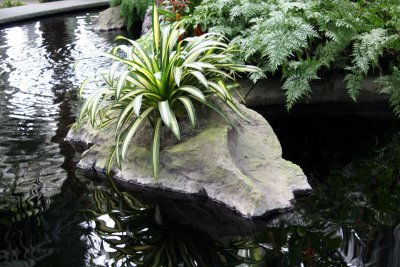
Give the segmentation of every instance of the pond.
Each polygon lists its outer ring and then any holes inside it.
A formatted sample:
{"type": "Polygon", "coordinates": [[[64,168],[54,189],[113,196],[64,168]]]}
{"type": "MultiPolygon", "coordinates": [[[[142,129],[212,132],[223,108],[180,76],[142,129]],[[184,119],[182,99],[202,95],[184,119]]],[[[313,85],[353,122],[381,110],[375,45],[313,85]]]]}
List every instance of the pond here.
{"type": "Polygon", "coordinates": [[[290,115],[282,107],[270,107],[257,110],[270,121],[283,146],[284,157],[300,165],[305,171],[315,191],[296,202],[293,211],[252,220],[243,219],[216,205],[213,214],[205,214],[196,208],[196,202],[180,206],[179,198],[172,200],[144,197],[142,192],[128,191],[107,181],[86,178],[74,169],[79,156],[68,143],[63,141],[69,127],[75,120],[81,101],[77,100],[76,91],[83,78],[99,69],[108,67],[109,62],[94,55],[95,51],[107,51],[113,44],[116,33],[96,33],[90,29],[97,12],[84,13],[54,17],[0,28],[0,266],[267,266],[400,266],[400,170],[400,136],[397,132],[398,124],[385,105],[297,106],[290,115]],[[78,59],[81,63],[76,70],[72,68],[78,59]]]}

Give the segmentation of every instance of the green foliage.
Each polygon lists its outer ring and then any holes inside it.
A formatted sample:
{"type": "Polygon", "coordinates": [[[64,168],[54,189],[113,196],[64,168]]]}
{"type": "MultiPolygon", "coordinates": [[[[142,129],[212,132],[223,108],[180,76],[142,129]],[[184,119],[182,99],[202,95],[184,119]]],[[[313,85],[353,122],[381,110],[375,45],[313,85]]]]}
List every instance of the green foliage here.
{"type": "MultiPolygon", "coordinates": [[[[116,38],[128,42],[131,46],[121,45],[114,48],[111,54],[103,53],[103,55],[115,61],[107,74],[102,74],[106,86],[100,86],[85,102],[75,125],[79,127],[86,117],[94,128],[115,127],[115,146],[110,155],[108,166],[109,170],[114,158],[119,169],[133,137],[145,120],[149,119],[153,127],[153,141],[151,147],[153,172],[156,179],[159,171],[159,162],[160,133],[162,124],[171,130],[178,140],[181,136],[178,121],[181,114],[186,114],[194,128],[196,124],[196,115],[193,102],[198,102],[212,108],[224,116],[219,109],[208,101],[209,97],[214,96],[220,99],[241,117],[245,119],[237,108],[230,91],[236,85],[233,76],[237,72],[261,72],[257,67],[235,64],[232,54],[234,48],[222,42],[224,37],[214,33],[205,34],[201,36],[179,40],[184,32],[183,23],[178,23],[160,28],[157,9],[154,3],[153,10],[153,40],[151,49],[148,54],[137,42],[121,37],[116,38]]],[[[86,80],[78,91],[80,95],[86,84],[86,80]]]]}
{"type": "Polygon", "coordinates": [[[3,0],[2,4],[1,2],[0,8],[6,8],[20,6],[24,5],[24,3],[19,0],[3,0]]]}
{"type": "Polygon", "coordinates": [[[389,36],[387,30],[380,28],[376,29],[373,29],[369,32],[360,34],[355,37],[354,40],[352,56],[352,66],[346,68],[352,72],[347,74],[345,78],[347,82],[347,88],[350,95],[355,101],[358,95],[358,94],[362,87],[363,78],[368,74],[370,67],[377,67],[379,58],[383,55],[384,50],[387,48],[391,48],[391,44],[399,38],[398,34],[389,36]]]}
{"type": "MultiPolygon", "coordinates": [[[[363,80],[367,74],[375,73],[377,68],[381,72],[381,65],[398,66],[400,61],[398,56],[400,51],[400,38],[398,30],[400,26],[400,8],[397,0],[362,1],[336,0],[319,1],[315,0],[272,0],[268,1],[258,0],[203,0],[189,19],[193,25],[202,24],[202,28],[225,35],[242,49],[237,54],[238,61],[256,65],[269,75],[281,75],[284,80],[283,88],[286,92],[288,110],[298,99],[311,93],[310,82],[320,78],[321,74],[330,71],[338,72],[344,74],[350,96],[355,100],[362,86],[363,80]]],[[[257,74],[253,74],[251,79],[256,80],[260,78],[257,74]]]]}
{"type": "Polygon", "coordinates": [[[120,15],[124,18],[126,19],[128,29],[132,28],[133,24],[136,22],[142,21],[146,12],[147,8],[151,5],[152,1],[150,0],[110,0],[110,4],[112,7],[116,6],[120,6],[120,15]]]}
{"type": "Polygon", "coordinates": [[[389,94],[389,102],[393,109],[396,116],[400,117],[400,70],[396,67],[393,68],[393,73],[389,75],[386,75],[381,77],[376,81],[381,85],[380,92],[382,93],[389,94]]]}

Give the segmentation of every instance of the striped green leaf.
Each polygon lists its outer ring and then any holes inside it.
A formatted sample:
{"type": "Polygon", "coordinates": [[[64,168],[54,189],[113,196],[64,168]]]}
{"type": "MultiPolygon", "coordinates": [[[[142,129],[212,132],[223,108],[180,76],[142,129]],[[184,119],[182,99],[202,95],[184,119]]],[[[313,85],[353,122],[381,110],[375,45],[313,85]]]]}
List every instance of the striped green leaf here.
{"type": "Polygon", "coordinates": [[[160,48],[159,49],[160,43],[160,27],[159,23],[158,10],[156,5],[156,1],[154,1],[153,4],[152,20],[153,36],[153,41],[155,52],[158,53],[160,48]]]}
{"type": "Polygon", "coordinates": [[[169,49],[168,44],[170,32],[170,25],[166,25],[168,26],[165,26],[162,32],[161,43],[161,50],[160,50],[162,57],[161,61],[162,63],[163,69],[165,69],[168,62],[169,56],[169,49]]]}
{"type": "Polygon", "coordinates": [[[181,86],[180,85],[182,74],[182,68],[180,67],[175,67],[174,70],[174,76],[175,82],[177,86],[181,86]]]}
{"type": "Polygon", "coordinates": [[[187,63],[183,64],[183,67],[187,67],[199,70],[199,71],[203,71],[204,68],[210,69],[214,69],[216,68],[213,64],[201,62],[195,61],[197,62],[187,63]]]}
{"type": "Polygon", "coordinates": [[[162,119],[164,123],[167,127],[170,127],[171,121],[171,116],[170,107],[167,99],[166,101],[164,101],[158,102],[159,111],[162,119]]]}
{"type": "Polygon", "coordinates": [[[106,166],[106,170],[107,174],[110,174],[113,160],[114,160],[115,156],[115,151],[116,153],[115,146],[113,146],[111,150],[111,152],[108,158],[106,166]]]}
{"type": "Polygon", "coordinates": [[[140,116],[140,111],[142,104],[143,94],[139,94],[141,95],[136,96],[133,102],[134,112],[137,115],[135,116],[140,116]]]}
{"type": "Polygon", "coordinates": [[[159,170],[159,160],[160,140],[162,120],[161,118],[157,118],[154,129],[153,134],[153,139],[151,147],[152,162],[153,172],[154,178],[157,179],[158,178],[159,170]]]}
{"type": "Polygon", "coordinates": [[[115,91],[115,95],[117,101],[119,99],[124,86],[126,83],[126,79],[130,72],[129,71],[126,71],[122,72],[118,79],[117,85],[115,91]]]}
{"type": "Polygon", "coordinates": [[[190,75],[191,74],[196,77],[199,81],[201,83],[207,88],[208,88],[208,82],[205,76],[199,71],[190,71],[190,75]]]}
{"type": "Polygon", "coordinates": [[[141,115],[141,116],[136,119],[127,130],[125,137],[123,138],[121,150],[121,156],[122,160],[124,160],[127,150],[128,147],[134,135],[143,121],[143,120],[147,118],[147,117],[154,109],[154,107],[148,107],[141,115]]]}
{"type": "Polygon", "coordinates": [[[212,90],[218,95],[221,96],[221,100],[222,98],[225,102],[228,98],[228,92],[223,88],[219,85],[213,82],[209,82],[210,88],[212,90]]]}
{"type": "MultiPolygon", "coordinates": [[[[148,69],[152,69],[152,66],[151,61],[149,57],[145,51],[143,49],[136,41],[132,40],[129,39],[122,36],[119,36],[115,39],[118,40],[123,40],[127,41],[133,46],[136,51],[137,49],[138,54],[135,54],[140,60],[141,63],[142,61],[146,64],[144,64],[148,69]]],[[[137,65],[142,65],[143,67],[143,64],[137,64],[139,63],[135,61],[131,61],[131,62],[136,64],[137,65]]],[[[135,53],[134,49],[133,51],[132,49],[132,53],[135,53]]],[[[128,64],[127,62],[124,63],[128,64]]],[[[156,69],[155,71],[157,71],[156,69]]]]}
{"type": "Polygon", "coordinates": [[[83,90],[86,86],[90,78],[91,77],[88,77],[84,79],[80,86],[78,90],[78,97],[81,98],[82,96],[83,90]]]}
{"type": "Polygon", "coordinates": [[[243,115],[243,114],[237,107],[234,103],[234,102],[228,100],[226,103],[238,116],[247,122],[249,122],[249,119],[243,115]]]}
{"type": "Polygon", "coordinates": [[[132,110],[134,105],[134,103],[133,101],[125,107],[121,112],[117,122],[116,129],[116,136],[120,130],[122,126],[123,128],[123,126],[129,117],[130,117],[129,114],[132,110]]]}
{"type": "Polygon", "coordinates": [[[179,127],[175,114],[172,112],[170,112],[170,116],[171,118],[170,122],[170,127],[172,131],[179,141],[180,139],[180,131],[179,127]]]}
{"type": "Polygon", "coordinates": [[[113,86],[114,82],[116,79],[117,70],[120,65],[120,62],[115,62],[111,67],[109,71],[109,75],[110,81],[111,86],[113,86]]]}
{"type": "Polygon", "coordinates": [[[192,128],[195,128],[196,126],[196,119],[195,110],[193,105],[189,98],[183,96],[178,98],[183,104],[184,105],[187,112],[189,118],[191,122],[192,128]]]}
{"type": "Polygon", "coordinates": [[[203,101],[205,101],[205,97],[203,93],[197,88],[193,86],[189,85],[186,85],[178,88],[179,91],[183,91],[188,93],[193,96],[202,100],[203,101]]]}
{"type": "Polygon", "coordinates": [[[117,136],[116,136],[115,153],[116,164],[119,169],[121,169],[122,165],[121,162],[121,158],[124,157],[120,154],[119,149],[120,145],[120,141],[121,137],[120,139],[121,132],[118,132],[117,136]]]}
{"type": "Polygon", "coordinates": [[[226,92],[227,99],[230,99],[228,100],[233,101],[232,97],[225,83],[221,80],[220,81],[219,79],[218,84],[220,87],[221,88],[226,92]]]}
{"type": "Polygon", "coordinates": [[[139,94],[145,93],[148,91],[144,89],[132,89],[131,91],[127,93],[120,97],[122,98],[119,99],[119,103],[120,102],[134,98],[135,96],[139,94]]]}

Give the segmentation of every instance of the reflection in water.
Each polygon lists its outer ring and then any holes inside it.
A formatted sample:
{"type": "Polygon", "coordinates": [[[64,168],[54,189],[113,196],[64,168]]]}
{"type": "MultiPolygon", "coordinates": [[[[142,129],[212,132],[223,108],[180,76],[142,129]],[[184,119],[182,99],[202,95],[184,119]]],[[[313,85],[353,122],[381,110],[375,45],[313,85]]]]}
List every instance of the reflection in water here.
{"type": "MultiPolygon", "coordinates": [[[[71,177],[61,166],[72,172],[74,152],[68,144],[62,143],[67,130],[67,126],[73,122],[76,111],[77,101],[70,99],[83,77],[103,64],[105,60],[88,60],[86,65],[75,73],[72,69],[73,63],[84,54],[92,53],[93,48],[107,50],[113,37],[92,32],[90,26],[93,14],[85,14],[79,16],[61,17],[45,19],[20,26],[11,26],[0,30],[0,245],[0,263],[9,263],[11,267],[20,264],[26,266],[40,265],[44,258],[50,259],[63,248],[63,256],[74,250],[77,256],[82,254],[85,249],[79,244],[67,249],[57,246],[70,240],[70,234],[80,228],[72,219],[80,214],[72,210],[79,202],[75,196],[70,198],[64,191],[71,177]],[[63,201],[78,201],[74,204],[68,205],[63,201]]],[[[81,263],[64,266],[82,266],[81,263]]],[[[75,242],[79,241],[79,235],[75,235],[75,242]]]]}
{"type": "MultiPolygon", "coordinates": [[[[224,220],[216,220],[221,214],[208,217],[206,208],[202,213],[188,212],[195,202],[180,210],[179,201],[162,203],[176,203],[169,210],[160,205],[151,206],[140,204],[135,197],[116,188],[98,184],[80,176],[75,177],[74,168],[75,155],[73,149],[63,141],[69,125],[74,121],[80,102],[75,99],[75,91],[84,77],[109,64],[107,60],[93,57],[93,51],[107,51],[116,33],[97,33],[89,30],[94,14],[84,14],[77,16],[69,15],[0,29],[0,266],[124,266],[242,266],[381,266],[400,267],[400,191],[400,137],[396,137],[373,153],[364,153],[371,146],[363,144],[363,157],[344,168],[344,163],[334,165],[330,162],[337,156],[336,149],[339,143],[349,159],[355,156],[349,152],[349,145],[354,150],[360,143],[351,137],[362,138],[368,131],[371,120],[350,120],[351,129],[346,129],[345,142],[338,135],[332,136],[336,129],[343,129],[343,123],[333,120],[328,121],[318,118],[318,126],[311,118],[312,128],[289,122],[291,128],[287,128],[281,120],[274,128],[282,138],[282,131],[290,133],[288,140],[296,140],[288,147],[294,147],[301,163],[305,147],[310,143],[317,144],[317,158],[303,164],[312,174],[319,174],[337,168],[327,176],[309,176],[315,190],[310,196],[297,202],[294,209],[271,220],[260,218],[252,223],[261,225],[261,230],[246,237],[234,237],[219,230],[223,228],[238,228],[247,220],[233,220],[231,215],[224,220]],[[189,223],[195,221],[213,226],[218,223],[217,234],[202,230],[209,228],[189,223]],[[194,218],[183,220],[172,215],[172,210],[177,211],[194,218]],[[71,67],[78,58],[84,62],[75,73],[71,67]],[[315,165],[324,165],[324,172],[316,172],[315,165]],[[298,130],[312,129],[307,134],[298,130]],[[231,222],[227,226],[220,222],[231,222]],[[195,215],[205,217],[200,220],[195,215]]],[[[254,228],[246,226],[241,229],[229,229],[228,233],[247,233],[254,228]]],[[[381,132],[383,127],[370,127],[381,132]]]]}
{"type": "Polygon", "coordinates": [[[88,261],[95,266],[164,266],[168,267],[181,266],[195,267],[200,266],[237,266],[241,264],[247,264],[244,266],[259,266],[259,260],[261,259],[262,249],[252,243],[239,237],[231,239],[225,244],[212,238],[206,233],[182,224],[163,215],[158,208],[144,206],[128,193],[116,190],[109,192],[95,190],[93,195],[96,203],[96,210],[87,212],[92,219],[85,224],[86,228],[93,230],[86,241],[92,248],[88,252],[88,261]]]}

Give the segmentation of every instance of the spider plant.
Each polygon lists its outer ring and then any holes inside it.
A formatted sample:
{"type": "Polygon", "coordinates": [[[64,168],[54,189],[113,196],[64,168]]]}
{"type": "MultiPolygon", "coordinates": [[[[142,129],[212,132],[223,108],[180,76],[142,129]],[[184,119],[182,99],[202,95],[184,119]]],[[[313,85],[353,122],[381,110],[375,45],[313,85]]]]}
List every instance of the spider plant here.
{"type": "MultiPolygon", "coordinates": [[[[95,128],[109,127],[114,124],[115,130],[115,145],[110,153],[107,169],[108,173],[114,160],[120,169],[133,137],[145,120],[149,119],[153,127],[153,135],[151,149],[153,174],[157,179],[159,170],[160,133],[163,124],[169,128],[177,138],[181,139],[177,115],[183,111],[190,120],[192,127],[196,127],[196,114],[193,102],[197,101],[212,108],[224,116],[220,109],[207,99],[212,96],[216,96],[240,116],[245,119],[235,104],[230,91],[235,83],[234,76],[237,72],[262,72],[257,67],[235,64],[232,55],[234,48],[224,43],[224,37],[218,34],[210,33],[195,37],[181,38],[185,32],[182,21],[166,26],[161,29],[156,5],[153,3],[153,40],[150,51],[146,51],[135,41],[122,37],[116,39],[127,41],[130,45],[120,45],[114,48],[111,53],[103,53],[103,55],[115,61],[108,74],[103,76],[107,85],[94,91],[84,103],[75,126],[79,126],[86,117],[95,128]],[[116,111],[119,115],[112,118],[116,111]]],[[[87,82],[85,79],[78,92],[80,96],[87,82]]]]}

